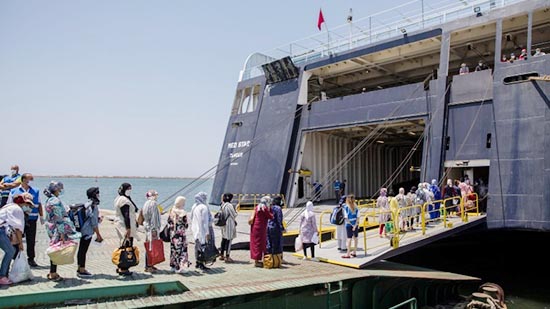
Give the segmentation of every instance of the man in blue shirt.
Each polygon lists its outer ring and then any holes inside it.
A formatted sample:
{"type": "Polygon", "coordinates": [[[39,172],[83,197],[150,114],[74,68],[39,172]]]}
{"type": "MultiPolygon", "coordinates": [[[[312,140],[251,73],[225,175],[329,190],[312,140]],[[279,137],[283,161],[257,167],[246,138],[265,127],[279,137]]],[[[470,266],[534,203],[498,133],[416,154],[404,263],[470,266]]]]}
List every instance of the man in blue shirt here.
{"type": "Polygon", "coordinates": [[[26,238],[27,248],[27,254],[29,266],[34,267],[38,266],[34,260],[35,256],[35,248],[37,224],[37,221],[40,217],[41,224],[44,224],[44,220],[43,211],[39,195],[39,191],[31,186],[31,181],[33,181],[33,176],[29,173],[24,173],[21,177],[21,185],[12,189],[9,194],[8,203],[12,203],[14,196],[24,193],[30,193],[33,197],[33,202],[35,206],[32,209],[31,213],[25,215],[25,229],[24,233],[26,238]]]}
{"type": "Polygon", "coordinates": [[[19,186],[21,182],[19,171],[19,167],[16,165],[11,166],[11,173],[0,180],[0,193],[1,199],[0,204],[0,208],[7,204],[8,199],[10,192],[10,190],[19,186]]]}
{"type": "Polygon", "coordinates": [[[341,195],[340,194],[340,188],[341,184],[339,180],[338,179],[334,181],[333,186],[335,193],[336,199],[336,203],[338,203],[340,199],[341,195]]]}

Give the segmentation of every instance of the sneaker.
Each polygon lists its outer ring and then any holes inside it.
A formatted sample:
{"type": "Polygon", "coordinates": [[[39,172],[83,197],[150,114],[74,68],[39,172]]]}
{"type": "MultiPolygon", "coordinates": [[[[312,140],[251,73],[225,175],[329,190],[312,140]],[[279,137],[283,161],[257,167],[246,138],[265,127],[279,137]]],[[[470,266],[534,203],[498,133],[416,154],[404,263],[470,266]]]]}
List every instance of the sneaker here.
{"type": "Polygon", "coordinates": [[[316,262],[320,260],[319,259],[315,257],[314,257],[309,260],[314,261],[316,262]]]}
{"type": "Polygon", "coordinates": [[[40,266],[32,259],[29,259],[28,261],[28,265],[31,267],[36,267],[40,266]]]}
{"type": "Polygon", "coordinates": [[[11,285],[13,282],[9,279],[7,277],[3,277],[1,278],[0,279],[0,285],[11,285]]]}
{"type": "Polygon", "coordinates": [[[77,271],[77,276],[82,278],[86,278],[94,276],[89,272],[87,271],[79,272],[81,271],[77,271]]]}
{"type": "Polygon", "coordinates": [[[305,256],[301,259],[303,260],[307,260],[308,259],[307,256],[305,256]]]}

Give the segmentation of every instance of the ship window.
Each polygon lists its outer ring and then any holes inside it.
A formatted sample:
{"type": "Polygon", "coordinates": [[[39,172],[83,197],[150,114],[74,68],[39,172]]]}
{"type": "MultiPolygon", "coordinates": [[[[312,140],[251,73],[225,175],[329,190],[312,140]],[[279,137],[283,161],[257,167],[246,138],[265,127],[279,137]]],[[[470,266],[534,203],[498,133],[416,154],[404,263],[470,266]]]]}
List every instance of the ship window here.
{"type": "Polygon", "coordinates": [[[518,83],[525,82],[529,81],[529,77],[537,77],[540,75],[537,73],[528,73],[524,74],[511,76],[504,78],[504,84],[506,85],[518,83]]]}
{"type": "Polygon", "coordinates": [[[240,108],[240,103],[242,99],[242,89],[238,89],[240,90],[237,90],[235,97],[231,114],[234,115],[238,113],[240,108]]]}
{"type": "Polygon", "coordinates": [[[260,98],[260,85],[254,85],[254,86],[241,89],[237,90],[234,101],[232,111],[232,115],[238,114],[242,114],[251,112],[255,111],[258,105],[260,98]]]}
{"type": "Polygon", "coordinates": [[[550,10],[546,9],[534,12],[533,16],[532,39],[532,43],[531,52],[533,57],[541,56],[546,54],[550,54],[550,23],[548,22],[550,19],[550,10]]]}
{"type": "Polygon", "coordinates": [[[247,88],[243,90],[240,113],[245,113],[249,112],[249,105],[251,105],[251,88],[247,88]]]}
{"type": "Polygon", "coordinates": [[[520,15],[504,20],[502,26],[502,37],[501,56],[502,54],[501,62],[512,62],[529,59],[529,57],[526,52],[527,51],[526,47],[528,38],[528,15],[520,15]]]}

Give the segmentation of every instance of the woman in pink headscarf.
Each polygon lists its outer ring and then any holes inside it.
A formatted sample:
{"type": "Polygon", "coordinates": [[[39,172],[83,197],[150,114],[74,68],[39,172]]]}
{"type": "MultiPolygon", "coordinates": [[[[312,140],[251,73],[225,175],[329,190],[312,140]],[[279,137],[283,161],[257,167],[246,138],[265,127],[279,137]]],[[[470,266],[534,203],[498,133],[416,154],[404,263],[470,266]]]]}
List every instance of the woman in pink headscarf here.
{"type": "Polygon", "coordinates": [[[262,262],[264,253],[266,252],[267,242],[267,230],[268,220],[273,219],[273,215],[271,211],[271,199],[268,195],[261,198],[260,203],[255,208],[253,217],[251,218],[250,249],[250,256],[255,262],[254,266],[259,267],[263,266],[262,262]]]}

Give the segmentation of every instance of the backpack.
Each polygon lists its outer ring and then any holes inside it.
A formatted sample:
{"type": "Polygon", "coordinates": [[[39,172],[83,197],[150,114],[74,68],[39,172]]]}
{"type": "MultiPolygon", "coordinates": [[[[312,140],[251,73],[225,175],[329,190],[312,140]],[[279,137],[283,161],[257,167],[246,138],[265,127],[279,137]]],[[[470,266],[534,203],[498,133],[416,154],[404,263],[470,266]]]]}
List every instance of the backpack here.
{"type": "Polygon", "coordinates": [[[223,208],[225,205],[224,203],[220,209],[214,216],[214,225],[217,226],[222,227],[226,225],[227,217],[224,215],[223,208]]]}
{"type": "Polygon", "coordinates": [[[340,225],[344,223],[343,207],[335,207],[332,212],[330,218],[330,220],[331,224],[340,225]]]}
{"type": "Polygon", "coordinates": [[[69,207],[68,216],[73,223],[75,227],[77,232],[80,232],[82,227],[84,224],[89,218],[87,215],[85,204],[79,203],[75,204],[73,204],[69,205],[69,207]]]}

